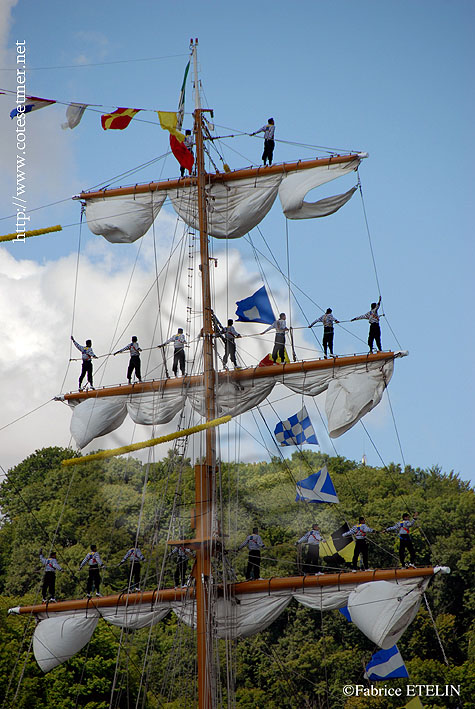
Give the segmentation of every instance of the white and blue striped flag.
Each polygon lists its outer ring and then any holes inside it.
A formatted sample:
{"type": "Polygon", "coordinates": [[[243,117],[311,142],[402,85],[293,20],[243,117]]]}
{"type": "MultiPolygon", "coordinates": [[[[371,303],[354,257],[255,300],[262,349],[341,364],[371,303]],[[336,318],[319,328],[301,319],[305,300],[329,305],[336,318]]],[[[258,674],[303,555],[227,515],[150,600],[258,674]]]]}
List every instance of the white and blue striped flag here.
{"type": "Polygon", "coordinates": [[[307,478],[297,482],[296,491],[296,501],[301,501],[315,503],[340,503],[332,481],[325,465],[321,470],[311,475],[307,478]]]}
{"type": "Polygon", "coordinates": [[[281,446],[296,445],[301,445],[305,443],[318,445],[318,441],[315,434],[312,424],[305,406],[299,412],[284,421],[280,421],[275,428],[274,435],[281,446]]]}
{"type": "Polygon", "coordinates": [[[18,107],[14,109],[10,112],[10,116],[12,119],[19,114],[23,113],[25,114],[48,106],[57,102],[53,100],[44,99],[32,96],[27,96],[22,104],[23,107],[19,110],[18,107]]]}
{"type": "Polygon", "coordinates": [[[380,681],[394,678],[409,677],[408,673],[401,655],[396,645],[391,648],[386,650],[382,649],[374,654],[365,669],[365,673],[364,677],[372,681],[380,681]]]}

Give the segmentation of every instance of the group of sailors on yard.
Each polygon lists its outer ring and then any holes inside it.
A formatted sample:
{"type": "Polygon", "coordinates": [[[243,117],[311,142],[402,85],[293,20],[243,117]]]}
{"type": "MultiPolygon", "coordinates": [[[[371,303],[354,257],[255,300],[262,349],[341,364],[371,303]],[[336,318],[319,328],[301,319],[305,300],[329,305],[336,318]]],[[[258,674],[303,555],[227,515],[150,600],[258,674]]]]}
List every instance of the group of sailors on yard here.
{"type": "MultiPolygon", "coordinates": [[[[302,575],[319,575],[324,573],[320,560],[320,544],[326,542],[320,531],[319,525],[315,523],[295,544],[299,547],[308,545],[302,569],[302,575]]],[[[414,512],[412,519],[409,513],[404,513],[401,520],[394,525],[384,528],[381,532],[397,532],[399,540],[399,558],[402,567],[415,567],[415,551],[410,535],[410,530],[417,520],[418,513],[414,512]],[[406,550],[409,551],[410,563],[405,563],[406,550]]],[[[260,579],[261,551],[265,546],[257,527],[253,527],[252,533],[233,551],[238,552],[244,547],[248,547],[248,561],[245,573],[246,581],[260,579]]],[[[358,560],[361,554],[363,570],[369,569],[367,535],[376,531],[367,525],[364,517],[360,517],[359,522],[341,536],[354,536],[355,548],[351,565],[353,572],[358,570],[358,560]]],[[[94,590],[96,597],[101,597],[100,589],[101,579],[100,570],[105,567],[96,546],[92,544],[89,552],[80,563],[79,570],[87,565],[88,573],[86,588],[86,597],[91,598],[94,590]]],[[[42,591],[43,603],[50,602],[56,602],[55,593],[56,572],[63,570],[57,561],[56,552],[52,551],[46,558],[40,548],[39,559],[44,568],[42,591]]],[[[182,543],[173,547],[169,556],[175,560],[174,581],[176,587],[186,587],[189,582],[188,565],[190,560],[194,559],[194,553],[182,543]]],[[[130,591],[140,591],[141,564],[146,560],[138,546],[133,546],[125,554],[117,567],[129,562],[128,587],[130,591]]]]}
{"type": "MultiPolygon", "coordinates": [[[[268,328],[259,334],[263,335],[271,330],[275,330],[275,339],[271,358],[274,363],[285,363],[285,350],[286,334],[289,330],[286,323],[286,313],[280,313],[279,318],[272,323],[268,328]]],[[[172,369],[176,378],[180,368],[181,376],[185,376],[186,369],[185,346],[187,342],[182,328],[178,328],[177,333],[156,347],[162,348],[173,342],[174,352],[172,369]]],[[[372,302],[370,311],[351,319],[351,322],[362,319],[367,319],[369,323],[368,347],[372,354],[374,343],[381,352],[381,335],[378,312],[381,302],[381,296],[377,302],[372,302]]],[[[234,327],[232,319],[228,319],[226,327],[220,327],[217,332],[224,342],[225,350],[222,364],[226,369],[228,358],[235,367],[239,369],[236,358],[236,339],[241,337],[234,327]]],[[[84,346],[78,343],[71,334],[72,342],[82,355],[82,367],[79,379],[79,391],[86,376],[89,387],[93,390],[93,366],[92,359],[98,359],[92,349],[92,341],[88,338],[84,346]]],[[[330,357],[335,357],[333,350],[334,330],[334,323],[341,322],[333,316],[331,308],[327,308],[326,312],[315,320],[307,327],[311,328],[317,323],[323,323],[323,339],[322,343],[325,359],[330,351],[330,357]]],[[[140,353],[142,350],[139,345],[136,336],[132,336],[129,344],[113,353],[114,356],[123,352],[130,351],[130,358],[127,371],[127,380],[130,385],[134,373],[138,382],[142,382],[140,353]]]]}

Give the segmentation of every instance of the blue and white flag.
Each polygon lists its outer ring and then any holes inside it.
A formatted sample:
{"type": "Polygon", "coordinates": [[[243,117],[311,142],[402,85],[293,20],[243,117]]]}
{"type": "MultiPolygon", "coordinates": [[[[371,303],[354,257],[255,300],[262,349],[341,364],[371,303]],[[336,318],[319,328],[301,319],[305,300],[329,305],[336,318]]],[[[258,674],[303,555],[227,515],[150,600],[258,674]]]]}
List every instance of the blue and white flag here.
{"type": "Polygon", "coordinates": [[[265,286],[262,286],[259,290],[249,297],[236,302],[237,307],[236,312],[238,322],[256,322],[266,324],[272,324],[276,321],[265,286]]]}
{"type": "Polygon", "coordinates": [[[286,420],[279,422],[275,428],[274,435],[281,446],[296,445],[301,445],[305,443],[318,445],[318,441],[315,434],[312,424],[305,406],[300,411],[286,420]]]}
{"type": "Polygon", "coordinates": [[[324,466],[321,470],[311,475],[307,478],[297,482],[296,491],[296,501],[301,501],[315,503],[340,503],[326,466],[324,466]]]}
{"type": "Polygon", "coordinates": [[[387,650],[382,649],[374,654],[365,669],[365,678],[374,681],[379,681],[394,678],[408,677],[409,676],[403,660],[396,645],[387,650]]]}
{"type": "Polygon", "coordinates": [[[49,100],[31,96],[27,96],[25,101],[21,105],[25,107],[20,112],[17,107],[10,112],[10,116],[12,119],[20,113],[27,113],[46,107],[57,102],[53,100],[49,100]]]}
{"type": "Polygon", "coordinates": [[[350,622],[352,622],[351,616],[349,611],[348,606],[345,606],[341,608],[340,607],[339,612],[350,622]]]}

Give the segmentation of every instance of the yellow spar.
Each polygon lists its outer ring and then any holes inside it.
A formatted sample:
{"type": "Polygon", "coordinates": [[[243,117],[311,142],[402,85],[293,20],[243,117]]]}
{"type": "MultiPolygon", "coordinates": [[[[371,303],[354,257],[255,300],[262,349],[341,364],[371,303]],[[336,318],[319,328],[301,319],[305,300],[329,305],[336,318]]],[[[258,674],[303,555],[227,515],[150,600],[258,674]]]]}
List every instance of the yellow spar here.
{"type": "Polygon", "coordinates": [[[181,437],[191,435],[200,431],[216,427],[222,424],[229,422],[232,418],[229,414],[198,425],[156,438],[144,442],[140,442],[113,449],[107,450],[81,457],[68,459],[62,461],[62,466],[67,466],[85,463],[91,461],[104,459],[164,443],[181,437]]]}
{"type": "Polygon", "coordinates": [[[21,238],[17,232],[0,236],[0,242],[6,241],[26,238],[53,232],[59,231],[63,230],[62,229],[61,225],[57,225],[41,229],[40,229],[21,232],[21,238]]]}

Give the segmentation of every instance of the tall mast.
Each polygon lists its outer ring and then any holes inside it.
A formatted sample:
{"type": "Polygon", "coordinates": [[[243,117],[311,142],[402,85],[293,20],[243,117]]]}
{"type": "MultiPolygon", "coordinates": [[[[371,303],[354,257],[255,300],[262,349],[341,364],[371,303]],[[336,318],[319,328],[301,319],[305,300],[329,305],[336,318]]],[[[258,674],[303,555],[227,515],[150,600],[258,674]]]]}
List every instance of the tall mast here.
{"type": "MultiPolygon", "coordinates": [[[[214,501],[213,480],[216,462],[216,432],[210,428],[205,434],[205,447],[204,462],[195,466],[195,528],[196,560],[195,568],[197,631],[198,695],[200,709],[212,709],[212,678],[211,667],[212,663],[211,628],[211,556],[214,501]]],[[[213,336],[206,206],[205,185],[205,171],[202,120],[203,110],[200,105],[197,53],[197,40],[192,44],[193,54],[195,93],[194,130],[195,136],[201,265],[203,324],[203,346],[204,380],[207,421],[214,419],[216,410],[215,387],[215,373],[213,357],[213,336]]]]}

